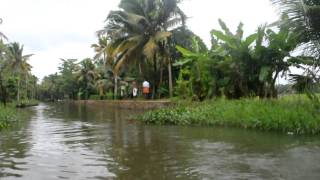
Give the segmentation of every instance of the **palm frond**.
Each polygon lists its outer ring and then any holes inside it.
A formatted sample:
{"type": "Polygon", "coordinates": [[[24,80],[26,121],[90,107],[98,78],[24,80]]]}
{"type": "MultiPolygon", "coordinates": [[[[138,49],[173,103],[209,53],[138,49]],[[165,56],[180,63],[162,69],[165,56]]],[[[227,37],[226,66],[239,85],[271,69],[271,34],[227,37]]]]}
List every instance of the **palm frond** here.
{"type": "MultiPolygon", "coordinates": [[[[3,37],[3,39],[8,40],[8,39],[1,31],[0,34],[0,41],[3,37]]],[[[1,17],[0,20],[0,25],[1,25],[3,21],[1,17]]]]}
{"type": "Polygon", "coordinates": [[[288,20],[285,22],[287,26],[290,26],[296,33],[300,35],[301,41],[305,43],[309,48],[309,52],[316,56],[320,58],[320,0],[271,0],[273,4],[279,7],[280,12],[284,15],[288,16],[288,20]]]}
{"type": "Polygon", "coordinates": [[[112,56],[111,56],[113,59],[117,57],[115,56],[119,56],[118,55],[123,53],[129,49],[133,49],[138,46],[138,45],[140,42],[142,38],[141,36],[136,36],[132,37],[128,39],[121,42],[113,52],[112,56]]]}
{"type": "Polygon", "coordinates": [[[150,38],[148,42],[145,45],[143,49],[143,54],[149,59],[153,59],[154,56],[156,52],[159,48],[159,46],[157,44],[155,39],[154,38],[150,38]]]}

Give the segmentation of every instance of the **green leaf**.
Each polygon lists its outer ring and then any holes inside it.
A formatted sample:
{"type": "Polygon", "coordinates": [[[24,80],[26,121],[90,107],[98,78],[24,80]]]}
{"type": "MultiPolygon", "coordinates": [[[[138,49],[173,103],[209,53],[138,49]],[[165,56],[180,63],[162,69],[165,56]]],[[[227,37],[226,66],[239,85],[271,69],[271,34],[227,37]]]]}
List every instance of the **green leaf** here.
{"type": "Polygon", "coordinates": [[[178,45],[177,44],[176,49],[181,53],[183,53],[181,54],[185,57],[197,57],[198,55],[197,54],[190,51],[178,45]]]}
{"type": "Polygon", "coordinates": [[[230,40],[230,38],[221,31],[217,30],[212,30],[211,33],[213,35],[217,37],[217,38],[226,42],[229,42],[230,40]]]}
{"type": "Polygon", "coordinates": [[[177,62],[173,64],[174,67],[181,66],[183,66],[193,61],[193,59],[184,59],[182,60],[177,62]]]}
{"type": "Polygon", "coordinates": [[[233,35],[227,26],[225,22],[220,19],[218,20],[221,27],[223,29],[227,35],[232,36],[233,36],[233,35]]]}
{"type": "Polygon", "coordinates": [[[290,63],[292,65],[301,65],[299,64],[307,65],[311,66],[314,65],[315,60],[314,59],[313,57],[292,57],[287,60],[289,64],[290,63]]]}
{"type": "Polygon", "coordinates": [[[241,21],[238,26],[236,36],[241,40],[243,37],[243,32],[244,34],[243,29],[243,24],[241,21]]]}
{"type": "Polygon", "coordinates": [[[253,34],[247,37],[244,43],[248,46],[249,46],[258,38],[258,34],[256,33],[254,34],[253,34]]]}

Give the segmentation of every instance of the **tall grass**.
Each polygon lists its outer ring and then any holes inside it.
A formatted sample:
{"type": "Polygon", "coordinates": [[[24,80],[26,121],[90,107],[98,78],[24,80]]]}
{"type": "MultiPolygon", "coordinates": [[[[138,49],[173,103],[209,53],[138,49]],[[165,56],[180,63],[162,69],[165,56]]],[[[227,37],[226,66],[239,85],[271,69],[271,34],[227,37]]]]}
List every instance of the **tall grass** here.
{"type": "Polygon", "coordinates": [[[15,111],[14,107],[10,106],[5,107],[0,105],[0,130],[5,128],[9,126],[11,122],[12,123],[15,119],[15,111]]]}
{"type": "Polygon", "coordinates": [[[211,126],[226,126],[239,127],[249,129],[258,129],[266,131],[279,131],[287,133],[304,134],[320,134],[320,111],[304,96],[288,96],[275,100],[244,99],[238,100],[228,100],[222,99],[214,101],[209,101],[201,103],[187,104],[181,103],[174,108],[162,109],[148,112],[137,118],[148,124],[167,125],[188,125],[211,126]]]}

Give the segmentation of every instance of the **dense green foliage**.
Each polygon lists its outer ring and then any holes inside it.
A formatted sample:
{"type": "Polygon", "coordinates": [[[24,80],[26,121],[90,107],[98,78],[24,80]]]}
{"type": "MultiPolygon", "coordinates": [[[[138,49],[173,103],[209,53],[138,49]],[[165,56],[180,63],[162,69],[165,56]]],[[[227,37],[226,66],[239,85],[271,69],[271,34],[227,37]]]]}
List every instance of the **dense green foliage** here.
{"type": "Polygon", "coordinates": [[[257,29],[257,33],[250,35],[246,38],[243,38],[243,24],[240,23],[235,34],[231,33],[225,23],[221,19],[219,21],[222,31],[216,30],[212,30],[212,48],[208,50],[199,51],[196,39],[192,49],[189,50],[179,46],[176,47],[182,54],[184,58],[175,65],[180,66],[185,70],[179,72],[183,74],[179,76],[178,89],[180,85],[181,79],[185,78],[187,83],[191,84],[187,87],[192,87],[191,94],[195,94],[201,100],[215,96],[219,96],[224,95],[229,98],[235,99],[243,97],[277,97],[276,86],[276,81],[280,74],[284,75],[289,71],[289,67],[295,66],[299,68],[303,65],[309,65],[313,63],[313,58],[298,56],[294,57],[290,54],[299,44],[298,37],[285,26],[279,26],[279,31],[277,32],[262,26],[257,29]]]}
{"type": "Polygon", "coordinates": [[[272,24],[260,25],[254,33],[245,37],[243,30],[244,24],[240,23],[235,33],[231,31],[223,20],[219,20],[220,29],[214,29],[210,32],[211,36],[211,48],[206,47],[202,40],[185,26],[187,18],[179,7],[180,0],[120,0],[119,9],[110,12],[107,18],[105,27],[97,32],[98,42],[91,46],[97,54],[93,58],[80,61],[73,59],[63,60],[58,73],[45,77],[40,87],[40,97],[47,100],[66,99],[105,99],[107,94],[117,98],[124,98],[129,97],[132,90],[131,83],[135,79],[139,86],[139,93],[141,93],[141,84],[145,79],[151,83],[152,99],[176,96],[200,101],[217,97],[226,97],[230,99],[235,99],[251,97],[270,98],[276,98],[279,94],[276,83],[280,77],[288,77],[292,83],[291,89],[300,94],[318,89],[319,80],[318,69],[318,56],[309,49],[298,54],[296,50],[312,43],[314,48],[319,38],[318,33],[317,13],[313,10],[318,8],[316,1],[290,1],[274,0],[280,7],[283,13],[280,20],[272,24]],[[306,72],[302,74],[291,74],[291,67],[302,68],[306,72]],[[125,96],[121,89],[125,89],[125,96]]]}
{"type": "Polygon", "coordinates": [[[13,108],[11,107],[3,107],[1,104],[0,106],[0,130],[9,126],[11,122],[15,120],[15,112],[13,108]]]}
{"type": "Polygon", "coordinates": [[[146,113],[137,119],[139,119],[148,124],[167,125],[189,125],[212,126],[222,126],[239,127],[249,129],[256,129],[268,131],[278,131],[286,133],[305,134],[320,134],[320,116],[319,109],[314,109],[314,104],[305,97],[301,96],[288,96],[275,100],[244,99],[238,100],[229,100],[221,99],[214,101],[206,101],[201,103],[191,104],[180,103],[177,107],[157,110],[146,113]]]}
{"type": "Polygon", "coordinates": [[[92,95],[99,94],[100,98],[105,96],[105,91],[113,87],[112,82],[107,84],[108,73],[103,70],[99,64],[99,62],[94,62],[91,58],[87,58],[79,62],[75,59],[61,59],[62,62],[59,68],[59,73],[52,74],[44,78],[40,86],[39,98],[43,100],[50,101],[61,99],[88,99],[92,95]]]}
{"type": "Polygon", "coordinates": [[[32,54],[24,55],[23,50],[24,50],[23,46],[16,42],[11,43],[7,42],[7,38],[5,37],[3,33],[0,33],[0,99],[3,104],[6,104],[6,102],[15,100],[19,103],[21,100],[34,99],[36,96],[37,82],[37,78],[31,74],[31,66],[28,61],[32,54]]]}
{"type": "MultiPolygon", "coordinates": [[[[28,61],[32,54],[28,55],[24,55],[23,50],[23,46],[16,42],[12,43],[8,42],[8,38],[0,31],[0,100],[2,104],[0,106],[0,129],[7,127],[15,118],[15,113],[14,109],[16,105],[25,105],[34,104],[38,103],[34,100],[36,97],[37,83],[37,79],[31,72],[31,66],[28,61]],[[6,104],[9,102],[11,104],[6,104]]],[[[0,26],[3,20],[0,17],[0,26]]]]}
{"type": "MultiPolygon", "coordinates": [[[[126,86],[126,89],[130,90],[129,83],[133,80],[137,80],[140,88],[142,81],[146,79],[152,84],[152,98],[168,96],[173,92],[173,83],[175,76],[179,73],[177,69],[172,70],[171,63],[180,56],[175,47],[176,44],[185,45],[191,45],[191,41],[190,37],[194,35],[191,31],[184,28],[185,16],[178,5],[180,1],[176,0],[162,0],[158,1],[150,0],[143,1],[137,0],[122,0],[119,5],[120,10],[115,11],[111,11],[107,19],[105,28],[98,32],[98,43],[92,45],[96,53],[93,61],[95,67],[91,66],[90,70],[90,78],[83,78],[88,76],[83,74],[87,67],[84,66],[83,61],[78,64],[79,68],[71,73],[76,76],[80,75],[82,79],[73,78],[73,90],[61,88],[67,79],[60,70],[59,74],[49,76],[45,78],[42,87],[42,96],[46,99],[61,99],[71,92],[77,93],[78,97],[68,95],[70,98],[75,99],[79,98],[86,99],[93,95],[98,95],[102,98],[106,94],[110,94],[112,90],[115,98],[119,97],[121,86],[126,86]]],[[[129,96],[129,91],[125,96],[129,96]]]]}

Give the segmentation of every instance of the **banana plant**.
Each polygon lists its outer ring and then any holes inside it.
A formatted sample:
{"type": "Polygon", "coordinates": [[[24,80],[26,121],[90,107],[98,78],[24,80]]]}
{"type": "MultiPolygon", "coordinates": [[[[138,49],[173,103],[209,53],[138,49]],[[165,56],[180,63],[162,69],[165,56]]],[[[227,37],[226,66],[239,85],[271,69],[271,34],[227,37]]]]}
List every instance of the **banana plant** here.
{"type": "Polygon", "coordinates": [[[192,39],[192,50],[189,50],[180,46],[176,46],[177,50],[182,54],[183,58],[175,63],[173,65],[181,69],[178,81],[178,85],[189,87],[191,92],[196,95],[196,99],[201,101],[213,94],[209,93],[212,92],[212,81],[210,71],[210,65],[214,62],[210,57],[210,52],[208,49],[204,49],[200,48],[199,42],[194,36],[192,39]],[[188,77],[184,77],[186,73],[188,77]],[[185,83],[189,83],[189,85],[185,85],[185,83]],[[183,79],[186,78],[186,80],[183,79]]]}

